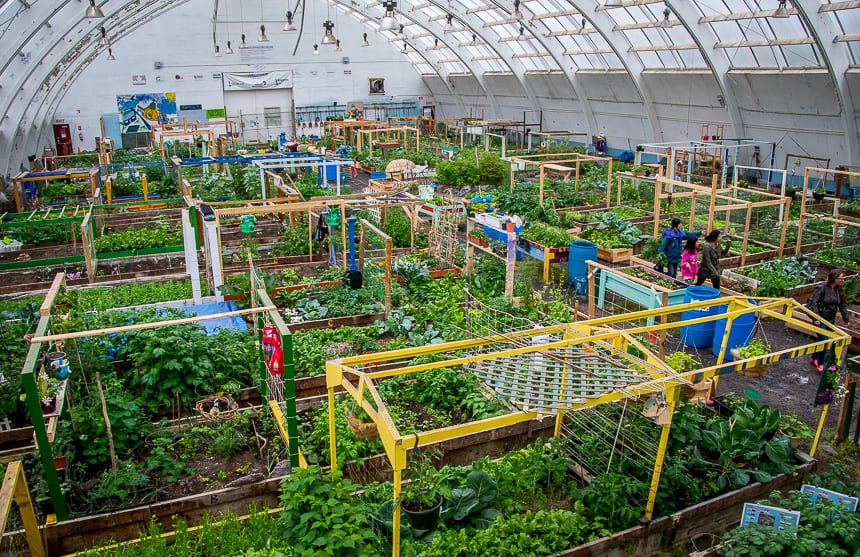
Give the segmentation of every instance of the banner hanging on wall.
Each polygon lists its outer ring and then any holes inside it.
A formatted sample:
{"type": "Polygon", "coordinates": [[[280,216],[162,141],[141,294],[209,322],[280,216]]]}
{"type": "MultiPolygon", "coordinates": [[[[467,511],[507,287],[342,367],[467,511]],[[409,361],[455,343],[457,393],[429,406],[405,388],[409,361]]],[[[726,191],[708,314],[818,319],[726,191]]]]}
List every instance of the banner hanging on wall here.
{"type": "Polygon", "coordinates": [[[275,71],[252,73],[223,73],[223,90],[228,91],[252,90],[267,89],[289,89],[293,87],[293,76],[291,70],[279,70],[275,71]]]}

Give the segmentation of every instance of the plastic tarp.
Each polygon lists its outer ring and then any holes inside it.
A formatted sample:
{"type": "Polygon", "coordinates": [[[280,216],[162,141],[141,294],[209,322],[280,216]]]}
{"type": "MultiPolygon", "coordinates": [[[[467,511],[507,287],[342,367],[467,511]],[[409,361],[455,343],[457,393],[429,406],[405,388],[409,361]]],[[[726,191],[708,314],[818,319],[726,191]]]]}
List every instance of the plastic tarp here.
{"type": "MultiPolygon", "coordinates": [[[[199,316],[230,312],[239,310],[234,301],[227,301],[191,306],[184,306],[179,309],[190,315],[195,314],[199,316]]],[[[216,334],[218,328],[231,329],[235,329],[241,331],[247,330],[247,325],[241,316],[235,316],[231,317],[225,317],[200,321],[199,324],[205,327],[209,335],[216,334]]]]}

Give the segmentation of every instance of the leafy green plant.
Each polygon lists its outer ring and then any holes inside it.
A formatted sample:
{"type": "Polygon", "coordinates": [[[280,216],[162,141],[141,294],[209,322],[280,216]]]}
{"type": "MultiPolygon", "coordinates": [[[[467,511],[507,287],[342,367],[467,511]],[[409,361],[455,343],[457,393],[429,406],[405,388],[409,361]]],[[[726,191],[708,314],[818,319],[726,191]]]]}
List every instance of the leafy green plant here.
{"type": "Polygon", "coordinates": [[[465,523],[478,528],[488,528],[501,513],[491,506],[498,494],[498,488],[494,479],[483,470],[473,470],[466,476],[465,487],[453,489],[448,497],[444,497],[440,517],[441,521],[451,520],[456,522],[465,523]]]}
{"type": "Polygon", "coordinates": [[[559,247],[568,247],[573,240],[566,230],[550,225],[539,222],[535,222],[531,224],[522,232],[521,237],[526,238],[546,247],[556,248],[559,247]]]}
{"type": "Polygon", "coordinates": [[[741,358],[742,359],[748,359],[764,355],[769,353],[771,349],[770,345],[759,339],[755,338],[750,341],[750,343],[745,346],[737,348],[737,351],[741,358]]]}
{"type": "Polygon", "coordinates": [[[182,233],[179,226],[170,224],[166,217],[160,216],[155,221],[154,226],[111,233],[103,235],[95,239],[94,246],[97,252],[104,253],[127,251],[134,252],[140,250],[182,245],[182,233]]]}
{"type": "Polygon", "coordinates": [[[478,557],[492,555],[514,555],[526,557],[555,554],[593,539],[608,535],[610,531],[601,524],[585,517],[583,503],[576,502],[573,510],[547,510],[531,511],[506,518],[499,518],[488,528],[483,530],[455,529],[436,535],[429,545],[406,541],[402,553],[403,557],[478,557]]]}
{"type": "Polygon", "coordinates": [[[791,414],[784,414],[781,418],[779,426],[779,432],[788,437],[803,439],[812,439],[814,436],[814,430],[795,415],[791,414]]]}
{"type": "Polygon", "coordinates": [[[673,369],[679,373],[680,373],[702,368],[702,363],[692,355],[682,351],[678,351],[669,355],[665,358],[665,362],[673,369]]]}
{"type": "Polygon", "coordinates": [[[776,490],[763,504],[791,509],[800,512],[800,521],[798,527],[778,531],[771,526],[757,525],[749,525],[742,528],[735,528],[726,534],[723,548],[717,551],[719,555],[791,555],[800,557],[837,556],[856,555],[860,550],[860,515],[852,512],[841,511],[831,502],[813,502],[804,494],[798,491],[793,491],[785,498],[776,490]]]}
{"type": "Polygon", "coordinates": [[[282,482],[281,503],[283,509],[280,515],[286,540],[298,555],[305,557],[342,556],[374,557],[382,553],[370,524],[368,516],[369,506],[353,493],[358,487],[338,472],[323,472],[319,467],[311,465],[306,469],[294,470],[292,474],[282,482]]]}

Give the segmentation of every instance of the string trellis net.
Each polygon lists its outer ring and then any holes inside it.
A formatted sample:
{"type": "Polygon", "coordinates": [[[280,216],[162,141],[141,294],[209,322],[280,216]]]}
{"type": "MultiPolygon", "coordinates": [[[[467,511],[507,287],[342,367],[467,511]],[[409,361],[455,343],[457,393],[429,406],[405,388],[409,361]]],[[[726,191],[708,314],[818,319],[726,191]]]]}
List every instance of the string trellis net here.
{"type": "Polygon", "coordinates": [[[470,337],[485,337],[527,330],[537,327],[538,323],[524,317],[514,315],[501,309],[489,306],[476,297],[467,289],[465,293],[466,309],[466,330],[470,337]]]}
{"type": "Polygon", "coordinates": [[[441,218],[435,220],[433,224],[432,231],[429,237],[429,247],[430,255],[448,268],[452,268],[455,264],[455,260],[460,245],[457,240],[458,220],[449,214],[443,214],[441,218]]]}
{"type": "Polygon", "coordinates": [[[660,428],[641,415],[642,405],[625,400],[621,402],[606,404],[578,411],[566,413],[560,432],[568,458],[577,464],[580,471],[593,477],[612,471],[635,476],[641,480],[652,473],[657,456],[660,428]]]}
{"type": "MultiPolygon", "coordinates": [[[[500,341],[514,348],[548,345],[544,349],[497,357],[468,364],[466,368],[512,405],[521,409],[551,415],[561,411],[588,404],[606,394],[618,391],[623,392],[628,387],[650,381],[654,372],[664,373],[663,367],[659,369],[606,341],[575,342],[568,336],[576,332],[562,329],[557,333],[509,336],[500,341]]],[[[498,346],[487,345],[482,351],[498,350],[498,346]]]]}

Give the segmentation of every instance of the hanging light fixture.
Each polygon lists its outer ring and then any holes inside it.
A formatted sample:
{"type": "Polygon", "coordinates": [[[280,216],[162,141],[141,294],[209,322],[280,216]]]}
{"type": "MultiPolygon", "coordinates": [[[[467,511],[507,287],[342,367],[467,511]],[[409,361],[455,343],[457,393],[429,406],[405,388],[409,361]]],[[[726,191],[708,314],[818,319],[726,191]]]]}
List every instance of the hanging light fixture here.
{"type": "Polygon", "coordinates": [[[95,4],[95,0],[90,0],[89,5],[86,10],[85,15],[86,18],[105,18],[103,11],[95,4]]]}
{"type": "Polygon", "coordinates": [[[102,46],[106,46],[108,42],[107,39],[107,35],[106,28],[103,26],[100,27],[101,36],[99,40],[99,45],[102,46]]]}
{"type": "Polygon", "coordinates": [[[453,23],[454,16],[451,14],[447,14],[446,19],[446,24],[444,28],[445,33],[446,32],[453,32],[455,29],[453,23]]]}
{"type": "Polygon", "coordinates": [[[239,46],[240,49],[244,49],[247,48],[246,37],[244,33],[241,36],[241,42],[239,46]]]}
{"type": "Polygon", "coordinates": [[[397,28],[397,22],[395,16],[395,9],[397,5],[395,1],[391,0],[387,0],[382,4],[385,10],[385,14],[380,22],[378,31],[392,31],[397,28]]]}
{"type": "Polygon", "coordinates": [[[524,27],[525,26],[521,25],[519,27],[519,37],[523,37],[524,31],[524,27]]]}
{"type": "Polygon", "coordinates": [[[400,52],[404,54],[408,53],[409,51],[408,43],[405,40],[403,43],[403,47],[400,52]]]}
{"type": "Polygon", "coordinates": [[[439,40],[437,36],[435,39],[434,37],[434,49],[438,49],[439,47],[439,40]]]}
{"type": "Polygon", "coordinates": [[[323,26],[325,30],[324,35],[320,42],[325,45],[325,44],[332,45],[336,44],[337,40],[333,33],[334,24],[329,18],[324,22],[323,26]]]}
{"type": "Polygon", "coordinates": [[[523,15],[519,8],[520,8],[520,0],[514,0],[513,5],[514,9],[512,13],[513,17],[518,20],[522,19],[523,15]]]}
{"type": "Polygon", "coordinates": [[[116,59],[112,53],[112,50],[109,46],[108,51],[108,56],[107,60],[111,61],[115,61],[116,59]]]}
{"type": "Polygon", "coordinates": [[[294,18],[292,11],[287,11],[286,15],[287,19],[287,23],[284,27],[284,31],[289,31],[287,32],[295,31],[297,30],[293,22],[293,16],[294,18]]]}
{"type": "Polygon", "coordinates": [[[336,40],[336,52],[342,52],[341,44],[340,43],[340,39],[336,40]]]}
{"type": "Polygon", "coordinates": [[[230,55],[235,54],[231,46],[230,35],[229,28],[230,30],[227,3],[225,3],[225,18],[228,22],[227,27],[227,41],[226,43],[227,47],[224,54],[230,55]]]}
{"type": "Polygon", "coordinates": [[[260,0],[260,25],[259,27],[260,31],[260,35],[257,42],[268,42],[269,40],[266,34],[266,28],[264,22],[264,11],[263,0],[260,0]]]}
{"type": "Polygon", "coordinates": [[[778,4],[778,8],[773,13],[772,17],[777,18],[789,18],[790,14],[787,5],[787,0],[779,0],[778,4]]]}
{"type": "Polygon", "coordinates": [[[319,54],[318,44],[314,44],[313,47],[313,55],[319,55],[320,53],[319,54]]]}
{"type": "Polygon", "coordinates": [[[370,44],[367,37],[368,37],[367,32],[363,33],[363,41],[361,45],[362,47],[366,47],[370,46],[370,44]]]}
{"type": "Polygon", "coordinates": [[[671,11],[668,7],[666,7],[663,12],[663,16],[664,16],[663,20],[659,23],[662,28],[668,28],[672,26],[671,22],[670,22],[669,18],[672,12],[671,11]]]}
{"type": "Polygon", "coordinates": [[[219,58],[217,57],[222,57],[222,54],[221,54],[219,45],[216,44],[214,48],[214,57],[219,58]]]}

